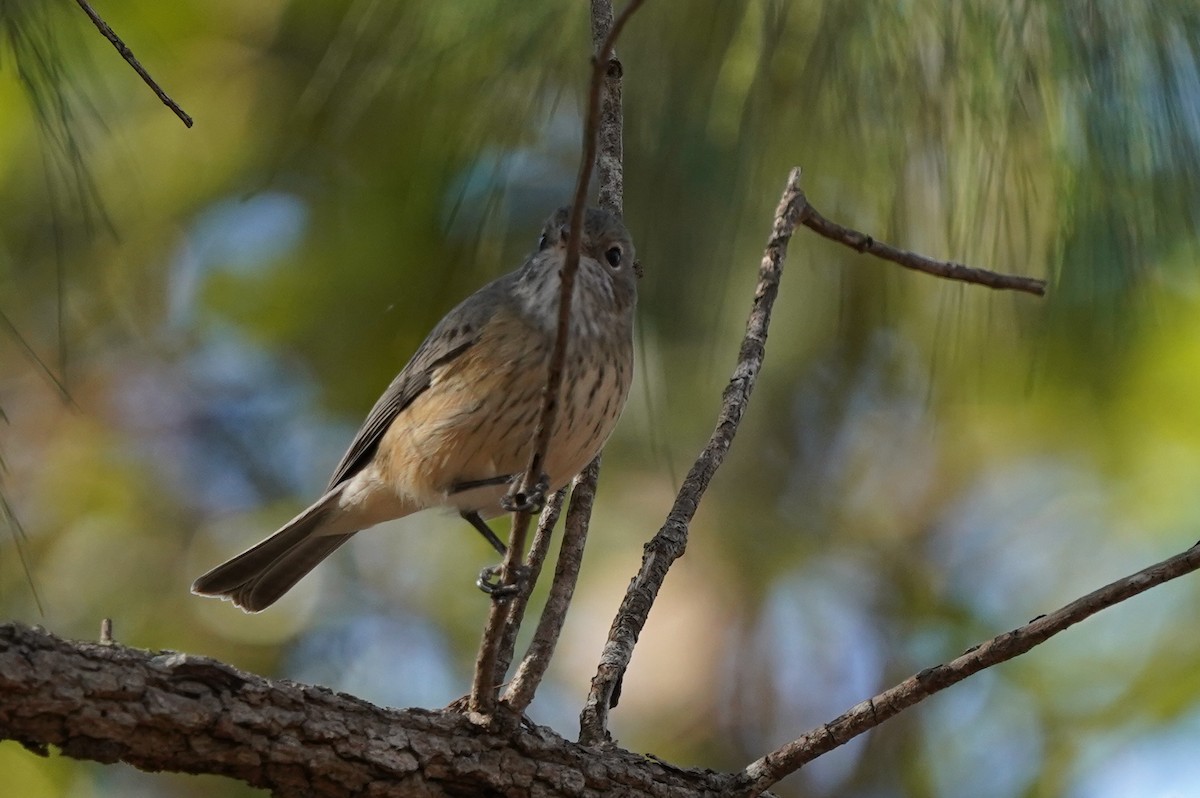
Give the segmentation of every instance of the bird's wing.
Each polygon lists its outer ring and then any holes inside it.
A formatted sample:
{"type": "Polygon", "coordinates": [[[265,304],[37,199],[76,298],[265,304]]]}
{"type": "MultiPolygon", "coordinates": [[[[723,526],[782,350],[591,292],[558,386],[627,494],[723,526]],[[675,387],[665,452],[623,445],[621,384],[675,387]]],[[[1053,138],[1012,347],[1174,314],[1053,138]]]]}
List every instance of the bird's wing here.
{"type": "Polygon", "coordinates": [[[392,382],[371,410],[331,477],[328,488],[332,488],[349,479],[369,462],[384,434],[396,417],[430,386],[435,370],[459,357],[477,342],[486,324],[508,292],[508,282],[515,278],[515,273],[495,280],[465,300],[443,318],[416,351],[409,362],[392,382]]]}

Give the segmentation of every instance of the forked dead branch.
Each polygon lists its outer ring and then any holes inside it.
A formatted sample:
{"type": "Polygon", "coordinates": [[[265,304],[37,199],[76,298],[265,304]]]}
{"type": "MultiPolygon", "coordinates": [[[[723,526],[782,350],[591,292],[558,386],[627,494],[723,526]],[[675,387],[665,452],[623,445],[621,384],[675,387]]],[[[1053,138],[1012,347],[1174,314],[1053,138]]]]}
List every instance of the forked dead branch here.
{"type": "MultiPolygon", "coordinates": [[[[518,585],[531,508],[521,506],[527,498],[541,495],[542,469],[558,413],[570,324],[570,314],[580,257],[583,219],[591,176],[596,156],[600,111],[600,99],[614,46],[625,25],[645,0],[630,0],[604,37],[593,58],[583,136],[583,150],[569,217],[569,230],[565,260],[559,276],[560,286],[556,335],[547,370],[547,376],[532,454],[514,495],[521,497],[514,512],[509,542],[501,573],[501,588],[531,590],[532,584],[518,585]]],[[[509,615],[505,600],[499,598],[492,602],[477,657],[469,704],[470,711],[482,720],[491,722],[499,686],[495,678],[500,651],[509,615]]]]}

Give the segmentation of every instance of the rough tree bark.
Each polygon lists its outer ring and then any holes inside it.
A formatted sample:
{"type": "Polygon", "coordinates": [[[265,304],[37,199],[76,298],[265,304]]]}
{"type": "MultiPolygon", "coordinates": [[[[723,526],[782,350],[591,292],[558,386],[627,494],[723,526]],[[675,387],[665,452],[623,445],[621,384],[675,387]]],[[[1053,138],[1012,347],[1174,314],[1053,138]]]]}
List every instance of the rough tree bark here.
{"type": "Polygon", "coordinates": [[[1091,615],[1200,568],[1200,544],[1101,588],[1051,613],[975,646],[950,663],[927,668],[734,773],[678,768],[653,757],[629,753],[606,741],[592,748],[567,741],[549,729],[528,725],[492,730],[455,711],[390,710],[322,688],[264,679],[210,659],[169,652],[151,652],[110,644],[73,643],[19,624],[0,624],[0,739],[16,740],[39,755],[55,744],[68,756],[105,762],[124,761],[147,770],[221,774],[272,790],[278,796],[500,795],[613,796],[754,796],[813,759],[975,673],[1025,653],[1091,615]]]}
{"type": "Polygon", "coordinates": [[[44,631],[12,623],[0,625],[0,738],[13,739],[44,756],[55,745],[67,756],[107,763],[122,761],[146,770],[226,775],[285,797],[406,796],[419,795],[692,796],[719,795],[730,785],[730,775],[677,768],[612,747],[601,756],[542,727],[525,726],[505,734],[490,733],[458,712],[384,709],[354,697],[323,688],[266,679],[207,658],[171,652],[150,652],[123,646],[65,641],[44,631]]]}

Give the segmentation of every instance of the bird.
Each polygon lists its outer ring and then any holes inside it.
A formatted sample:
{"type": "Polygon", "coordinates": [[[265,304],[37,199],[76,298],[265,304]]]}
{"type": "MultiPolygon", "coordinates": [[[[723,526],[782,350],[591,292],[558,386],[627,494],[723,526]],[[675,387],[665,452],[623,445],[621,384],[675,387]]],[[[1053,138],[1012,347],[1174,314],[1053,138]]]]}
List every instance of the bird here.
{"type": "MultiPolygon", "coordinates": [[[[517,269],[485,285],[444,316],[375,403],[335,469],[323,495],[269,537],[197,578],[191,588],[194,594],[224,598],[249,613],[262,611],[277,601],[303,577],[360,531],[431,507],[456,509],[502,556],[506,549],[483,519],[500,515],[511,487],[521,481],[531,455],[557,331],[561,276],[566,257],[570,207],[561,207],[546,221],[536,248],[517,269]]],[[[637,259],[630,235],[616,214],[589,207],[584,211],[580,255],[570,310],[559,408],[544,461],[542,480],[551,493],[563,487],[595,457],[610,436],[627,399],[633,372],[633,322],[637,296],[637,259]]]]}

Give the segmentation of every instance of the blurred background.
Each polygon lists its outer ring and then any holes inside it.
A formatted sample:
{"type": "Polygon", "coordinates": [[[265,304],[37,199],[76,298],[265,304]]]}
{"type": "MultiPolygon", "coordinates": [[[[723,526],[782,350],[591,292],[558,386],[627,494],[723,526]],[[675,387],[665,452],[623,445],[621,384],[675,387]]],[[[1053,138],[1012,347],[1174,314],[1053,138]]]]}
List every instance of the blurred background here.
{"type": "MultiPolygon", "coordinates": [[[[1200,12],[1193,2],[696,0],[646,3],[618,47],[626,74],[626,217],[643,261],[634,394],[607,452],[584,573],[553,669],[529,714],[570,738],[617,603],[712,423],[736,354],[770,220],[789,166],[804,166],[809,200],[827,216],[904,248],[989,269],[1049,278],[1047,299],[943,282],[860,256],[801,229],[792,242],[762,374],[741,433],[694,522],[687,554],[670,574],[633,660],[611,730],[621,745],[681,764],[733,770],[908,675],[1190,545],[1200,533],[1200,12]]],[[[430,511],[360,536],[265,614],[189,595],[191,579],[275,529],[318,494],[362,417],[434,323],[466,294],[520,263],[575,180],[589,41],[586,2],[380,0],[101,2],[98,9],[197,124],[186,130],[68,0],[0,1],[0,616],[89,640],[109,616],[121,643],[209,655],[259,673],[328,685],[384,705],[440,707],[466,693],[487,602],[471,583],[495,554],[459,519],[430,511]]],[[[1200,636],[1196,629],[1200,581],[1192,576],[1119,605],[1017,660],[968,680],[806,768],[779,786],[785,796],[1179,796],[1200,794],[1200,636]]],[[[233,782],[34,757],[12,742],[0,744],[0,771],[12,796],[258,796],[233,782]]]]}

